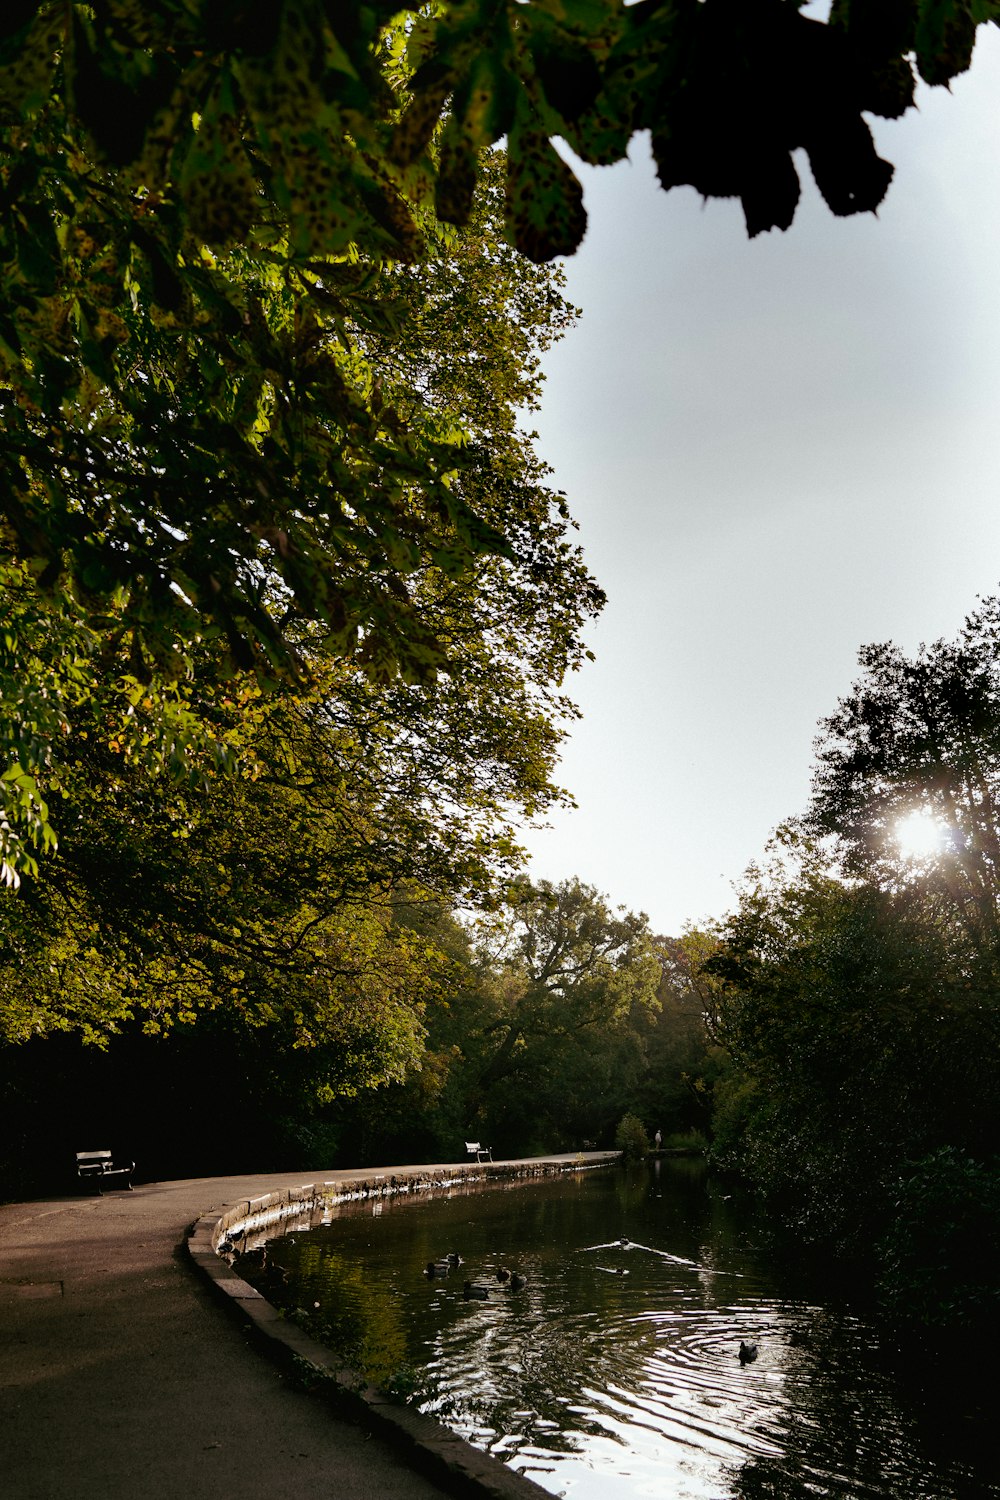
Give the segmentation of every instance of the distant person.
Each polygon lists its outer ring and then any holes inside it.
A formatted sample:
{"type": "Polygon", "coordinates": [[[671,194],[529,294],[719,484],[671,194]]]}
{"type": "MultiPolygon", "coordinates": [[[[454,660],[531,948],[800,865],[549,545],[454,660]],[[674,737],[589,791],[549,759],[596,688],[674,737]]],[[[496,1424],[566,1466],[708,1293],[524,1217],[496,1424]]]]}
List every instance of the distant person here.
{"type": "Polygon", "coordinates": [[[658,1154],[661,1149],[662,1143],[662,1134],[659,1128],[654,1135],[655,1147],[658,1154]]]}

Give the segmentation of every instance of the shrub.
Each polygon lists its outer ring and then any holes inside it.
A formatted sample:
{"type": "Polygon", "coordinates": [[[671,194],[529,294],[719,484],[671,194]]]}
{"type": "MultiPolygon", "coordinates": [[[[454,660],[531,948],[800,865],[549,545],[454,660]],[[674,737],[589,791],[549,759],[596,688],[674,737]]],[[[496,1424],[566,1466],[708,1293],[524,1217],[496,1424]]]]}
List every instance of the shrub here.
{"type": "Polygon", "coordinates": [[[615,1136],[615,1145],[626,1160],[636,1160],[645,1157],[650,1149],[646,1129],[636,1115],[626,1114],[617,1125],[615,1136]]]}
{"type": "Polygon", "coordinates": [[[707,1152],[709,1145],[708,1138],[703,1131],[696,1128],[692,1128],[688,1130],[672,1132],[665,1136],[661,1143],[662,1149],[669,1151],[675,1151],[679,1150],[707,1152]]]}
{"type": "Polygon", "coordinates": [[[935,1329],[996,1328],[1000,1325],[1000,1286],[997,1281],[997,1265],[1000,1260],[1000,1171],[995,1163],[987,1166],[952,1148],[945,1146],[914,1164],[896,1186],[893,1221],[878,1247],[877,1287],[884,1309],[899,1322],[935,1329]]]}

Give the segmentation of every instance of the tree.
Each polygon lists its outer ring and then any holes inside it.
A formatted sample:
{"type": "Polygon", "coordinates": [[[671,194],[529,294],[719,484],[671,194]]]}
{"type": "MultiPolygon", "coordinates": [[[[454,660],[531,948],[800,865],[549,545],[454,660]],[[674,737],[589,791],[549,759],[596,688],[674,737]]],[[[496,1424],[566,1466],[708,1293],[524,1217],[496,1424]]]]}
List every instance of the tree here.
{"type": "Polygon", "coordinates": [[[664,188],[687,181],[709,196],[742,196],[750,232],[791,222],[798,191],[790,150],[804,146],[821,189],[835,214],[869,210],[881,200],[892,171],[876,157],[862,111],[894,119],[913,103],[914,69],[930,84],[945,84],[970,65],[977,27],[996,18],[996,5],[909,1],[891,8],[838,1],[823,24],[783,0],[676,5],[656,0],[632,8],[617,0],[533,0],[528,5],[481,0],[430,6],[309,0],[264,7],[246,0],[205,16],[174,0],[140,8],[130,0],[108,0],[69,12],[40,0],[21,0],[5,27],[6,80],[14,112],[31,110],[54,89],[71,102],[73,121],[94,151],[155,189],[170,182],[184,214],[212,238],[244,239],[260,221],[293,210],[297,246],[342,250],[349,242],[375,246],[393,256],[412,254],[421,232],[411,206],[432,200],[440,218],[461,224],[467,217],[482,151],[508,138],[508,233],[523,252],[538,259],[575,250],[585,227],[578,181],[550,143],[560,136],[583,158],[603,165],[622,158],[635,131],[649,128],[664,188]],[[439,151],[429,150],[443,121],[439,151]]]}
{"type": "MultiPolygon", "coordinates": [[[[10,562],[4,568],[7,614],[0,650],[4,711],[0,724],[7,754],[4,872],[10,881],[35,868],[32,851],[53,846],[51,802],[60,791],[61,744],[72,725],[100,737],[152,771],[189,776],[233,768],[236,746],[224,704],[255,699],[283,677],[285,689],[315,696],[329,686],[324,673],[366,680],[393,699],[386,717],[398,716],[408,701],[435,694],[455,704],[491,686],[497,727],[513,694],[520,697],[519,718],[536,729],[533,797],[543,796],[561,715],[573,712],[558,686],[583,655],[580,626],[602,601],[570,540],[565,500],[553,492],[515,413],[538,403],[540,354],[567,326],[573,311],[561,297],[559,276],[525,266],[496,239],[497,191],[486,179],[470,228],[417,275],[406,267],[386,268],[363,327],[338,306],[324,304],[328,341],[349,345],[353,372],[377,384],[381,419],[400,436],[416,483],[424,439],[439,447],[443,430],[461,431],[460,468],[449,480],[451,503],[507,530],[502,552],[459,560],[444,543],[389,538],[384,513],[379,555],[388,567],[389,551],[408,576],[376,599],[387,576],[371,546],[360,547],[349,517],[344,523],[345,558],[328,560],[340,591],[354,572],[366,624],[345,656],[332,629],[299,608],[248,537],[247,573],[229,575],[234,588],[250,587],[258,602],[256,647],[243,653],[243,625],[206,625],[180,575],[161,574],[160,607],[146,609],[142,580],[125,583],[135,558],[124,552],[115,597],[83,596],[79,579],[47,585],[37,566],[10,562]]],[[[277,462],[310,463],[310,432],[329,449],[337,434],[335,417],[305,377],[280,396],[259,391],[247,441],[264,441],[277,462]],[[279,433],[259,427],[263,409],[270,410],[279,433]]],[[[103,482],[87,465],[83,488],[68,469],[51,478],[46,445],[92,444],[95,423],[81,408],[75,438],[67,434],[74,409],[61,404],[48,424],[35,409],[38,503],[52,483],[66,483],[57,511],[72,522],[86,513],[88,488],[103,482]]],[[[216,544],[197,528],[214,526],[210,504],[186,536],[164,516],[162,531],[183,574],[187,552],[205,562],[216,544]]],[[[114,464],[149,473],[150,454],[133,447],[133,416],[105,412],[102,429],[120,432],[109,447],[114,464]]],[[[309,479],[311,513],[301,512],[303,475],[289,472],[283,494],[318,548],[329,527],[309,479]]],[[[160,339],[175,362],[214,360],[197,329],[170,328],[160,339]]],[[[234,458],[218,470],[231,491],[224,524],[244,527],[238,492],[257,470],[234,458]]],[[[229,402],[232,359],[220,363],[195,420],[210,420],[213,399],[229,402]]],[[[179,449],[163,460],[178,495],[204,491],[179,449]]],[[[146,537],[143,489],[131,490],[122,472],[122,504],[131,505],[137,534],[146,537]]],[[[113,524],[99,534],[77,532],[89,555],[119,544],[113,524]]],[[[481,737],[481,784],[501,761],[481,737]]],[[[166,383],[168,404],[180,399],[157,354],[148,368],[166,383]]],[[[212,462],[207,431],[194,445],[198,463],[212,462]]],[[[229,533],[219,544],[231,560],[243,545],[229,533]]],[[[232,598],[223,587],[217,602],[234,620],[232,598]]],[[[298,333],[282,324],[290,360],[298,333]]],[[[511,795],[507,775],[497,777],[498,795],[511,795]]],[[[371,505],[383,506],[387,495],[381,480],[371,505]]],[[[165,422],[159,436],[171,445],[173,422],[165,422]]],[[[197,370],[183,377],[197,391],[197,370]]]]}
{"type": "MultiPolygon", "coordinates": [[[[152,1142],[156,1109],[190,1078],[213,1079],[240,1116],[241,1158],[300,1160],[307,1140],[331,1142],[330,1102],[407,1077],[424,1054],[424,1008],[454,976],[449,955],[396,917],[400,891],[413,888],[424,902],[480,904],[519,867],[514,822],[540,814],[560,795],[551,774],[569,705],[562,683],[585,654],[581,627],[602,601],[572,541],[564,497],[553,492],[516,413],[538,403],[540,354],[573,318],[556,274],[524,264],[496,237],[497,192],[487,173],[471,224],[422,267],[384,266],[365,321],[328,307],[332,340],[377,386],[383,421],[405,423],[413,473],[443,431],[461,428],[460,467],[449,479],[455,502],[504,524],[508,539],[499,550],[403,549],[407,585],[387,600],[407,639],[428,642],[433,665],[403,667],[374,627],[350,652],[331,646],[329,626],[294,608],[259,558],[248,571],[267,621],[279,626],[284,668],[261,648],[247,669],[227,629],[186,613],[190,599],[172,593],[167,614],[131,612],[140,593],[127,584],[103,600],[14,557],[3,563],[6,615],[0,638],[0,724],[8,757],[5,853],[10,878],[27,869],[33,878],[0,903],[0,1063],[10,1074],[12,1129],[20,1109],[45,1106],[54,1087],[68,1098],[131,1100],[130,1132],[173,1171],[197,1164],[198,1121],[190,1117],[171,1141],[152,1142]]],[[[168,362],[182,347],[195,362],[202,351],[194,330],[172,326],[149,363],[180,402],[168,362]]],[[[140,463],[132,426],[122,422],[115,461],[140,463]]],[[[89,441],[93,419],[69,406],[64,416],[82,442],[89,441]]],[[[294,423],[279,434],[297,460],[309,434],[294,423]]],[[[378,558],[355,549],[353,566],[375,586],[378,558]]],[[[236,1146],[206,1141],[206,1161],[233,1162],[236,1146]]],[[[88,498],[81,487],[66,498],[66,515],[83,515],[88,498]]],[[[305,415],[328,437],[335,422],[316,406],[305,415]]]]}
{"type": "Polygon", "coordinates": [[[996,6],[903,4],[890,15],[843,2],[822,25],[782,0],[627,6],[616,0],[515,4],[476,0],[434,8],[297,0],[265,7],[245,1],[201,14],[179,0],[100,0],[94,7],[22,0],[6,13],[0,59],[6,99],[0,141],[4,188],[2,334],[17,462],[7,469],[5,505],[20,552],[57,571],[64,561],[91,596],[138,586],[132,617],[148,626],[171,609],[175,634],[184,614],[164,585],[182,580],[190,614],[215,619],[237,653],[283,657],[280,633],[253,584],[262,568],[282,580],[282,597],[327,622],[341,650],[363,629],[383,635],[416,668],[420,648],[374,607],[409,568],[408,552],[440,549],[456,561],[503,544],[452,496],[448,476],[461,461],[449,431],[423,432],[420,446],[383,414],[377,382],[354,350],[353,331],[383,329],[394,314],[378,285],[386,265],[423,265],[447,239],[442,225],[470,223],[486,150],[506,139],[504,209],[510,239],[534,260],[575,250],[584,226],[578,182],[550,142],[560,136],[590,162],[619,160],[635,130],[650,129],[664,187],[688,180],[708,195],[742,195],[751,230],[790,221],[798,186],[789,152],[803,144],[832,209],[843,214],[877,206],[891,170],[875,156],[861,110],[897,115],[912,102],[912,54],[926,80],[941,84],[969,65],[976,28],[996,6]],[[79,405],[90,428],[67,434],[58,470],[42,462],[46,421],[79,405]],[[58,492],[81,484],[90,498],[76,525],[59,524],[58,492]],[[367,587],[352,564],[359,554],[378,566],[367,587]],[[316,488],[339,498],[321,526],[316,488]],[[34,465],[46,475],[41,496],[27,479],[34,465]]]}
{"type": "Polygon", "coordinates": [[[998,952],[1000,925],[1000,600],[990,599],[969,617],[955,642],[938,641],[909,658],[892,643],[866,646],[858,656],[865,673],[831,716],[821,722],[810,806],[803,823],[814,835],[832,835],[846,872],[891,889],[916,877],[983,955],[998,952]],[[898,839],[899,822],[915,813],[925,813],[940,832],[941,843],[923,861],[907,859],[898,839]]]}
{"type": "Polygon", "coordinates": [[[7,617],[0,654],[9,682],[0,711],[10,764],[4,780],[11,810],[4,831],[8,873],[32,869],[39,883],[23,909],[4,904],[9,954],[23,964],[5,975],[6,1035],[19,1036],[77,1023],[94,1036],[134,1015],[174,1014],[173,995],[190,994],[196,955],[212,951],[195,1006],[214,1005],[233,989],[218,968],[242,971],[241,947],[224,936],[270,923],[272,955],[297,947],[299,924],[318,937],[366,907],[372,941],[399,882],[414,880],[447,902],[478,902],[519,863],[512,822],[541,813],[560,795],[551,774],[564,720],[574,712],[561,683],[584,656],[581,626],[602,600],[567,533],[565,501],[552,491],[513,410],[538,401],[539,352],[572,316],[548,272],[523,274],[515,256],[492,238],[495,205],[485,193],[469,238],[420,279],[399,268],[394,299],[420,331],[408,340],[385,329],[365,343],[387,403],[431,403],[439,413],[463,413],[469,457],[460,485],[485,516],[504,517],[511,540],[505,556],[484,557],[458,572],[428,563],[413,571],[406,605],[448,665],[415,679],[329,652],[323,634],[305,619],[289,620],[285,638],[296,659],[296,677],[280,694],[227,664],[228,644],[208,630],[185,646],[186,674],[177,684],[119,669],[124,608],[108,618],[103,636],[76,612],[50,608],[27,565],[9,562],[5,570],[7,617]],[[50,959],[73,982],[27,984],[23,960],[30,951],[46,976],[50,959]],[[163,947],[160,977],[132,971],[152,932],[163,947]],[[53,857],[55,823],[66,846],[42,875],[31,857],[31,830],[53,857]],[[90,926],[101,933],[101,962],[81,963],[90,926]],[[177,909],[160,914],[157,904],[183,889],[177,909]],[[424,331],[431,322],[440,325],[433,348],[424,331]],[[174,962],[189,976],[178,988],[174,962]]]}
{"type": "Polygon", "coordinates": [[[981,1162],[994,1153],[1000,1032],[993,981],[969,954],[957,964],[953,936],[919,883],[888,891],[839,878],[835,867],[813,847],[786,843],[782,858],[768,870],[751,872],[737,910],[723,926],[724,945],[707,963],[720,985],[718,1034],[737,1066],[716,1092],[716,1152],[719,1159],[743,1172],[763,1195],[775,1216],[813,1244],[868,1256],[890,1220],[893,1185],[908,1165],[947,1145],[981,1162]]]}
{"type": "Polygon", "coordinates": [[[402,901],[398,919],[430,940],[453,961],[449,978],[429,999],[423,1018],[428,1038],[419,1071],[375,1100],[347,1104],[341,1115],[355,1132],[354,1150],[364,1160],[385,1159],[386,1152],[453,1152],[456,1142],[475,1135],[507,1153],[579,1148],[583,1141],[602,1139],[611,1146],[615,1124],[629,1105],[646,1063],[640,1027],[655,1009],[658,968],[644,917],[612,912],[596,891],[575,881],[533,884],[522,878],[511,883],[506,899],[491,916],[464,923],[426,902],[402,901]]]}
{"type": "Polygon", "coordinates": [[[716,986],[714,1031],[733,1062],[713,1091],[716,1159],[742,1172],[760,1190],[773,1216],[808,1243],[860,1257],[892,1316],[940,1327],[997,1315],[984,1247],[995,1243],[1000,1009],[997,1005],[998,923],[998,735],[1000,602],[990,598],[969,616],[956,642],[939,641],[910,658],[892,644],[870,645],[859,654],[864,675],[820,727],[811,802],[805,817],[779,831],[769,868],[751,869],[737,910],[721,927],[722,946],[704,965],[716,986]],[[940,837],[918,857],[900,845],[899,825],[924,815],[940,837]]]}
{"type": "Polygon", "coordinates": [[[61,842],[27,889],[0,904],[9,961],[2,978],[8,1037],[79,1025],[94,1038],[132,1016],[164,1027],[224,1002],[249,1016],[300,1011],[294,1044],[311,1046],[328,1024],[319,1013],[368,1012],[379,996],[385,1016],[408,985],[413,1006],[422,994],[391,913],[398,892],[411,884],[447,903],[481,904],[520,864],[511,821],[543,811],[559,793],[549,779],[558,734],[546,696],[546,677],[561,646],[538,620],[520,634],[514,607],[502,609],[495,627],[475,620],[488,603],[502,605],[507,585],[503,574],[469,598],[450,590],[448,625],[454,636],[452,670],[431,683],[377,687],[362,673],[317,656],[310,691],[270,696],[246,686],[214,704],[214,729],[239,759],[237,773],[203,776],[183,787],[128,756],[120,743],[92,730],[90,717],[63,726],[58,782],[66,797],[61,842]]]}
{"type": "Polygon", "coordinates": [[[710,931],[691,928],[679,938],[657,937],[654,941],[661,972],[657,993],[660,1007],[654,1012],[639,1012],[633,1022],[643,1041],[643,1067],[633,1086],[629,1108],[666,1134],[710,1129],[713,1089],[725,1056],[716,1039],[718,982],[704,967],[719,945],[719,937],[710,931]]]}
{"type": "MultiPolygon", "coordinates": [[[[397,920],[428,939],[453,962],[448,977],[429,998],[422,1018],[428,1035],[418,1071],[374,1097],[349,1102],[340,1112],[355,1160],[423,1159],[449,1152],[470,1132],[518,1151],[578,1147],[584,1140],[613,1147],[616,1122],[629,1113],[668,1134],[710,1130],[714,1087],[730,1062],[716,1035],[720,980],[704,968],[722,940],[714,933],[692,930],[678,940],[649,935],[641,918],[625,917],[641,940],[632,950],[626,1004],[605,1002],[583,1025],[574,1024],[573,1006],[550,995],[543,1023],[540,1005],[520,1035],[515,1028],[528,1014],[513,971],[522,923],[537,924],[524,910],[525,885],[514,883],[512,904],[486,923],[462,923],[438,904],[402,893],[396,902],[397,920]]],[[[575,881],[554,888],[543,884],[536,891],[563,909],[560,921],[569,925],[573,891],[602,923],[619,921],[596,893],[575,881]]]]}
{"type": "MultiPolygon", "coordinates": [[[[419,1053],[419,1006],[435,970],[430,954],[393,927],[385,895],[398,871],[391,844],[405,834],[376,809],[377,779],[344,784],[354,746],[328,734],[323,758],[314,744],[310,788],[302,791],[278,774],[223,778],[186,792],[124,765],[100,745],[78,744],[73,809],[60,846],[29,886],[0,900],[0,1028],[7,1040],[20,1041],[58,1031],[75,1031],[101,1045],[133,1024],[155,1034],[190,1025],[221,1006],[248,1028],[268,1028],[278,1049],[326,1049],[327,1091],[337,1092],[400,1075],[419,1053]]],[[[299,746],[274,723],[278,710],[270,708],[257,733],[257,752],[290,757],[299,746]]]]}
{"type": "Polygon", "coordinates": [[[480,1013],[461,1044],[468,1063],[466,1111],[469,1122],[483,1118],[495,1136],[521,1141],[523,1149],[553,1139],[571,1145],[611,1126],[621,1113],[621,1082],[614,1064],[633,1006],[654,1010],[659,972],[645,916],[611,911],[597,891],[573,879],[556,885],[522,879],[513,884],[507,905],[479,926],[476,943],[485,977],[480,1013]]]}

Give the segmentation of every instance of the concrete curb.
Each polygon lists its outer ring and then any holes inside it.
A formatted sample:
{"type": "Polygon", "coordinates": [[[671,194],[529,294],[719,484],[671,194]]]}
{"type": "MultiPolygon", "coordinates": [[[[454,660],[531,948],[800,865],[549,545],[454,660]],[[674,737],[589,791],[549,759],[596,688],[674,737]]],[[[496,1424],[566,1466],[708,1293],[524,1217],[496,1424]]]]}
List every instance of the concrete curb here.
{"type": "Polygon", "coordinates": [[[284,1316],[220,1257],[217,1247],[230,1230],[258,1229],[326,1203],[415,1191],[452,1182],[488,1182],[497,1178],[549,1176],[590,1166],[605,1165],[617,1159],[618,1153],[593,1153],[586,1161],[491,1163],[488,1168],[469,1166],[441,1169],[399,1169],[391,1176],[347,1177],[310,1185],[289,1187],[257,1199],[227,1205],[224,1214],[207,1213],[194,1224],[186,1241],[189,1258],[214,1291],[251,1330],[263,1350],[297,1376],[302,1385],[331,1402],[339,1412],[391,1442],[401,1457],[441,1487],[465,1500],[551,1500],[551,1493],[527,1477],[501,1463],[424,1414],[415,1411],[365,1383],[357,1372],[343,1366],[329,1349],[284,1316]]]}

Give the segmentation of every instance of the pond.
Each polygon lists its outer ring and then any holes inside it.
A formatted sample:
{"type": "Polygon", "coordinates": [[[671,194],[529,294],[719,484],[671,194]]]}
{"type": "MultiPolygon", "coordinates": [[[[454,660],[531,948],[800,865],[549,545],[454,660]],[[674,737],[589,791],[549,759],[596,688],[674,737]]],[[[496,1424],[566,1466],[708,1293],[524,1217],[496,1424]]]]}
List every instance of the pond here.
{"type": "Polygon", "coordinates": [[[583,1500],[743,1500],[830,1496],[853,1500],[977,1500],[1000,1495],[1000,1470],[986,1416],[986,1393],[969,1370],[900,1362],[863,1315],[830,1293],[805,1292],[754,1243],[741,1208],[698,1161],[677,1159],[634,1170],[608,1168],[472,1191],[458,1186],[412,1201],[388,1199],[335,1211],[335,1221],[305,1230],[295,1225],[240,1263],[241,1271],[279,1304],[304,1310],[326,1341],[370,1376],[557,1495],[583,1500]],[[461,1267],[426,1272],[450,1252],[461,1256],[461,1267]],[[497,1282],[498,1268],[524,1278],[523,1288],[497,1282]],[[740,1362],[740,1342],[757,1347],[755,1359],[740,1362]]]}

